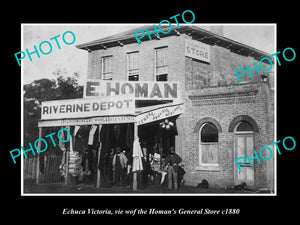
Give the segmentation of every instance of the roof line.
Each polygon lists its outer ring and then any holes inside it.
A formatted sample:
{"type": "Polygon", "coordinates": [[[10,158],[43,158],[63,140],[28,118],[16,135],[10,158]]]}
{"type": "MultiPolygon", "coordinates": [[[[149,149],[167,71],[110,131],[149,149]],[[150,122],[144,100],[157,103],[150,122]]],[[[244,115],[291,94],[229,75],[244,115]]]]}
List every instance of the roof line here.
{"type": "MultiPolygon", "coordinates": [[[[207,38],[213,38],[217,39],[222,42],[228,43],[228,49],[233,49],[233,47],[239,47],[238,53],[243,50],[253,52],[260,55],[260,57],[257,56],[256,58],[269,57],[273,62],[273,60],[270,56],[270,54],[250,46],[234,40],[223,36],[193,25],[181,25],[180,28],[174,28],[167,34],[160,33],[160,37],[164,38],[162,37],[173,35],[178,35],[178,32],[183,33],[195,34],[209,37],[201,39],[204,43],[207,38]]],[[[103,38],[88,42],[76,45],[77,48],[87,50],[91,48],[98,49],[104,48],[104,46],[109,44],[113,46],[119,45],[118,41],[123,41],[133,39],[131,40],[135,40],[134,33],[140,30],[144,30],[147,27],[149,31],[155,30],[153,26],[142,26],[137,28],[136,28],[117,34],[113,35],[103,38]]],[[[150,41],[148,38],[143,41],[150,41]]],[[[163,28],[167,27],[169,30],[168,26],[162,26],[163,28]]],[[[221,43],[216,44],[220,45],[221,43]]],[[[214,45],[215,43],[211,43],[214,45]]]]}

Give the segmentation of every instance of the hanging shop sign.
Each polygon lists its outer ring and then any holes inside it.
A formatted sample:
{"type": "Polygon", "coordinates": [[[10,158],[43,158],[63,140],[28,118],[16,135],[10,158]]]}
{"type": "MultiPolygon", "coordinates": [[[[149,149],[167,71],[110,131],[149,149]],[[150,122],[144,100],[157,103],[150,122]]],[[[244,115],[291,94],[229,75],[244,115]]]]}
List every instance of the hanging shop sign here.
{"type": "Polygon", "coordinates": [[[186,39],[185,42],[185,56],[186,56],[203,61],[210,63],[210,46],[206,44],[202,43],[198,41],[186,39]]]}
{"type": "Polygon", "coordinates": [[[141,125],[155,121],[156,121],[174,116],[178,115],[183,113],[183,104],[178,104],[180,105],[165,106],[161,108],[159,108],[137,115],[136,119],[137,123],[137,125],[141,125]]]}
{"type": "Polygon", "coordinates": [[[133,97],[129,95],[130,96],[105,97],[106,98],[73,99],[53,101],[48,101],[42,102],[41,111],[41,118],[42,120],[70,118],[82,118],[102,116],[117,115],[126,115],[135,113],[135,103],[133,97]]]}
{"type": "Polygon", "coordinates": [[[120,96],[133,95],[134,99],[147,100],[177,100],[181,97],[180,90],[179,82],[162,82],[140,81],[126,81],[98,80],[94,80],[88,79],[84,88],[84,98],[106,97],[113,96],[120,96]]]}

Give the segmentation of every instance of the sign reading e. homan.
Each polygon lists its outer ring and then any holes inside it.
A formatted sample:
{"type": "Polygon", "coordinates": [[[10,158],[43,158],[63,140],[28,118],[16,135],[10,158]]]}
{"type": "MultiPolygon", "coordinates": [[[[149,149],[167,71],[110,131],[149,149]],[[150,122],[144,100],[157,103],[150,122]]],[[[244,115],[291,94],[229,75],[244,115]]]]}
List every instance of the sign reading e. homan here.
{"type": "Polygon", "coordinates": [[[180,87],[178,82],[164,82],[142,81],[126,81],[98,80],[94,80],[88,79],[84,88],[84,98],[106,97],[113,96],[120,96],[133,95],[134,99],[145,100],[171,100],[175,101],[181,99],[180,87]]]}

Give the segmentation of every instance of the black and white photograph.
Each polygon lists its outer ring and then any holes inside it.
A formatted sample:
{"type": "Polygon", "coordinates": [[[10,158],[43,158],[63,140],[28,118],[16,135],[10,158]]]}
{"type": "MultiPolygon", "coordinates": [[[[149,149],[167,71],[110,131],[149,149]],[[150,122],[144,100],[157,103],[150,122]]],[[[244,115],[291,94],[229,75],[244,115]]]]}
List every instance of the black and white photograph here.
{"type": "Polygon", "coordinates": [[[26,7],[16,6],[3,13],[2,89],[2,174],[1,179],[4,208],[2,212],[6,221],[13,222],[20,218],[22,223],[76,224],[99,223],[136,223],[207,223],[214,224],[217,218],[222,223],[243,223],[247,222],[268,223],[281,219],[291,220],[297,216],[297,188],[298,159],[297,140],[298,115],[297,106],[297,55],[298,51],[296,7],[293,3],[285,4],[262,2],[235,4],[228,2],[195,2],[194,7],[174,2],[167,6],[153,3],[114,2],[112,7],[102,2],[73,2],[64,7],[62,3],[48,3],[47,7],[28,3],[26,7]]]}
{"type": "Polygon", "coordinates": [[[31,143],[34,151],[26,151],[27,159],[22,157],[23,194],[108,194],[211,195],[235,194],[240,195],[276,195],[276,145],[271,145],[275,140],[275,113],[276,81],[275,60],[270,55],[275,53],[276,39],[276,24],[177,24],[165,22],[159,25],[115,24],[76,25],[34,24],[22,24],[24,53],[17,55],[23,67],[23,113],[24,147],[31,143]]]}

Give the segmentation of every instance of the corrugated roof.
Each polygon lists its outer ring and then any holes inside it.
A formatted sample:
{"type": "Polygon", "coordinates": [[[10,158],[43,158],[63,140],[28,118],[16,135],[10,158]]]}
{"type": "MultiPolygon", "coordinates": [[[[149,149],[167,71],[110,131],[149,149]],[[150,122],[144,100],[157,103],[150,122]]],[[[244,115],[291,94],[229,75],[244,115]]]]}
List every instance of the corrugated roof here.
{"type": "MultiPolygon", "coordinates": [[[[174,35],[178,35],[182,33],[189,35],[191,35],[194,40],[197,40],[207,44],[221,46],[230,50],[231,51],[244,56],[250,56],[258,60],[264,57],[269,57],[273,62],[273,60],[268,53],[247,45],[209,31],[193,25],[180,25],[180,29],[176,26],[172,26],[172,30],[168,34],[164,34],[159,31],[159,38],[174,35]]],[[[80,49],[88,50],[92,51],[98,49],[105,49],[111,47],[129,44],[132,43],[137,43],[137,40],[135,38],[134,33],[140,30],[146,31],[145,30],[146,27],[150,31],[154,30],[154,25],[147,25],[128,30],[117,34],[85,43],[75,46],[80,49]]],[[[140,39],[141,42],[150,41],[147,35],[140,39]]],[[[169,31],[169,26],[161,26],[164,31],[169,31]]],[[[155,32],[151,33],[151,38],[153,39],[157,38],[155,32]]]]}

